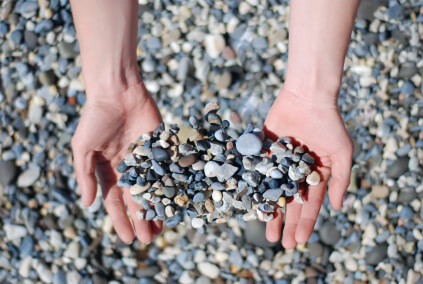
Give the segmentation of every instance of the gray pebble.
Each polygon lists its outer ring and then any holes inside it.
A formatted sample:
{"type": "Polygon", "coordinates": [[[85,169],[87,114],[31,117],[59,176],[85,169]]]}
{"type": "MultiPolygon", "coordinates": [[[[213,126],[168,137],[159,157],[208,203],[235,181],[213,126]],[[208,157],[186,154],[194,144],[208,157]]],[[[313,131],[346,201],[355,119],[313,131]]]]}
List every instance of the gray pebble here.
{"type": "Polygon", "coordinates": [[[273,201],[278,201],[279,197],[282,195],[283,191],[282,189],[278,188],[276,189],[270,189],[266,190],[263,194],[263,198],[273,201]]]}
{"type": "Polygon", "coordinates": [[[238,138],[236,142],[236,147],[237,151],[243,155],[256,155],[260,154],[262,147],[262,143],[261,139],[257,136],[251,133],[245,133],[238,138]]]}

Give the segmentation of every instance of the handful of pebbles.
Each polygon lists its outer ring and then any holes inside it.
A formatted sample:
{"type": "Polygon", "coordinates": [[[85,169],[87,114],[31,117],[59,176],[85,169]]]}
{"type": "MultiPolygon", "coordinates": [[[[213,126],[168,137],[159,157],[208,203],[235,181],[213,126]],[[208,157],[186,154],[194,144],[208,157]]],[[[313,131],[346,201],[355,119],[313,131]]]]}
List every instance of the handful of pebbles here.
{"type": "Polygon", "coordinates": [[[229,122],[218,115],[219,105],[211,101],[205,108],[203,123],[193,116],[189,118],[190,127],[181,128],[174,124],[165,129],[164,122],[151,133],[144,133],[136,142],[131,144],[128,149],[129,153],[116,169],[123,174],[118,181],[118,186],[129,189],[133,200],[146,210],[137,212],[137,219],[142,220],[163,220],[168,227],[172,227],[183,221],[184,216],[191,217],[191,226],[203,233],[206,229],[206,224],[227,222],[232,216],[247,221],[259,218],[267,222],[274,218],[274,210],[278,207],[283,207],[290,201],[303,203],[302,191],[298,189],[301,184],[316,185],[320,182],[320,175],[312,169],[316,159],[301,146],[294,146],[292,139],[287,137],[280,138],[275,141],[266,138],[262,129],[248,125],[236,141],[228,134],[229,122]]]}

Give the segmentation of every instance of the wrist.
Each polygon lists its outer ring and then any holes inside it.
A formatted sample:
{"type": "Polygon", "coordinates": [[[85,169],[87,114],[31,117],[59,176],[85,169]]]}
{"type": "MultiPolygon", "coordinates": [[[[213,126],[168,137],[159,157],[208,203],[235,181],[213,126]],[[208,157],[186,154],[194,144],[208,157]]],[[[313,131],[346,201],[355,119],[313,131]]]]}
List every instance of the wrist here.
{"type": "Polygon", "coordinates": [[[83,72],[87,97],[88,100],[120,99],[123,93],[133,86],[141,82],[142,82],[138,68],[139,67],[135,64],[125,67],[113,67],[111,63],[110,67],[107,66],[98,70],[98,71],[93,68],[87,69],[83,72]]]}
{"type": "Polygon", "coordinates": [[[288,71],[287,77],[282,88],[281,93],[288,93],[287,96],[293,96],[304,103],[306,103],[317,106],[324,106],[337,107],[337,102],[342,76],[334,75],[330,75],[326,72],[318,70],[314,71],[296,72],[292,72],[288,71]]]}

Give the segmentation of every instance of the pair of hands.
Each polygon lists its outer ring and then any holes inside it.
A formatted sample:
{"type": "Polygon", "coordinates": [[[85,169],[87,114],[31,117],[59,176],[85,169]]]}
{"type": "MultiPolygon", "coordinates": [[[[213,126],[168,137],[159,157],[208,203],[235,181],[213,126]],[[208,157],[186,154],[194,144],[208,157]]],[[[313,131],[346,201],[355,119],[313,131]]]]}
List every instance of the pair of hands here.
{"type": "MultiPolygon", "coordinates": [[[[150,243],[155,235],[160,234],[162,230],[162,222],[140,221],[136,218],[135,212],[143,207],[133,202],[128,191],[124,191],[125,199],[133,222],[128,219],[121,189],[116,184],[119,174],[115,168],[127,153],[127,147],[143,133],[154,130],[161,123],[161,117],[157,106],[140,80],[137,84],[131,86],[121,93],[89,98],[72,141],[76,174],[82,193],[82,202],[84,206],[90,206],[96,197],[97,189],[96,170],[99,177],[106,209],[111,218],[118,236],[126,243],[131,243],[134,238],[134,228],[139,240],[144,243],[150,243]]],[[[307,242],[312,232],[323,201],[326,187],[330,176],[332,175],[328,193],[333,209],[341,209],[343,196],[349,184],[353,146],[337,108],[336,101],[316,102],[284,87],[275,101],[266,118],[265,129],[269,136],[282,137],[287,136],[295,138],[301,143],[306,145],[320,160],[318,168],[322,178],[318,185],[310,186],[303,205],[292,201],[286,205],[286,217],[282,243],[285,248],[293,248],[298,244],[307,242]]],[[[280,239],[284,214],[278,208],[275,219],[267,223],[266,236],[269,241],[274,242],[280,239]]]]}

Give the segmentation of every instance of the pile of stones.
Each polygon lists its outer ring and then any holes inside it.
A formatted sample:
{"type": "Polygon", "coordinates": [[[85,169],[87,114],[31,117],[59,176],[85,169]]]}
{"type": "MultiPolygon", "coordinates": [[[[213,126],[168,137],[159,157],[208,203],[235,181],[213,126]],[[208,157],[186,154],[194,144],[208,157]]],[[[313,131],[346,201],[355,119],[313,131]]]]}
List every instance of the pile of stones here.
{"type": "Polygon", "coordinates": [[[137,212],[137,218],[141,220],[164,220],[167,227],[173,227],[182,221],[184,216],[190,217],[192,227],[204,232],[207,223],[226,223],[230,217],[241,218],[245,221],[260,219],[267,222],[273,219],[276,208],[285,206],[286,202],[293,202],[303,203],[303,195],[307,191],[298,189],[306,185],[317,185],[320,181],[320,175],[313,168],[316,159],[301,146],[296,146],[290,137],[279,138],[275,141],[266,138],[263,130],[249,125],[238,139],[234,140],[227,131],[231,123],[222,119],[217,113],[220,107],[212,101],[204,109],[204,124],[194,116],[189,117],[190,126],[183,130],[176,124],[170,125],[167,131],[163,122],[153,133],[144,133],[136,142],[131,144],[128,149],[130,153],[119,163],[117,169],[122,175],[118,182],[118,186],[129,189],[133,200],[145,209],[137,212]]]}

